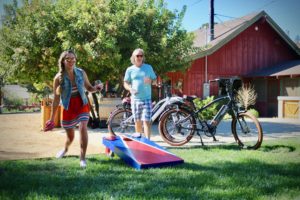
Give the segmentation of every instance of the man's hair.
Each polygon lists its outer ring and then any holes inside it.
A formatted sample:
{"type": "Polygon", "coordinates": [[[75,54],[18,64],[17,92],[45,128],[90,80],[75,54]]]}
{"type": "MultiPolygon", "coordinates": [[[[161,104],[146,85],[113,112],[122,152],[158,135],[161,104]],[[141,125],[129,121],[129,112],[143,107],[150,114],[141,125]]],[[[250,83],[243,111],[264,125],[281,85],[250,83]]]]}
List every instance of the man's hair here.
{"type": "Polygon", "coordinates": [[[143,59],[142,63],[146,62],[145,61],[145,59],[144,50],[140,48],[138,48],[134,50],[130,58],[131,63],[134,64],[135,64],[136,55],[138,55],[138,53],[142,53],[143,55],[143,59]]]}

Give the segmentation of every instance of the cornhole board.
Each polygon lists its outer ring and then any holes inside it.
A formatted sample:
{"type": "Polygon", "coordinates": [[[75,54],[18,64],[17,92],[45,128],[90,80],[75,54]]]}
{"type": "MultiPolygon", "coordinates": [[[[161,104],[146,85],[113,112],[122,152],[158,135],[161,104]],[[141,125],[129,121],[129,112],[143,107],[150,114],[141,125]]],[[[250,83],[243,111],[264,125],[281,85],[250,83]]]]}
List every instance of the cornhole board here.
{"type": "Polygon", "coordinates": [[[118,155],[121,158],[129,165],[137,169],[141,169],[158,167],[176,165],[174,164],[184,163],[184,160],[173,154],[169,152],[164,148],[144,137],[136,138],[130,136],[130,135],[125,134],[123,135],[116,136],[115,140],[111,140],[108,138],[103,137],[102,143],[111,151],[118,155]]]}

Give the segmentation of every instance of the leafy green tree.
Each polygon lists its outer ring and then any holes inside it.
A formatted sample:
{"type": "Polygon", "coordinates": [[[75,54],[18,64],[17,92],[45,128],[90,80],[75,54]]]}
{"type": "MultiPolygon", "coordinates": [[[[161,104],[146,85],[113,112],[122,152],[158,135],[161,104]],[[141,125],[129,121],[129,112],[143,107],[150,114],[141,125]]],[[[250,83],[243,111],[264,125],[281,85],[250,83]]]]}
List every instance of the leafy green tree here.
{"type": "Polygon", "coordinates": [[[167,72],[187,69],[190,64],[188,57],[192,50],[193,35],[182,29],[181,24],[186,8],[184,6],[181,12],[167,10],[164,0],[147,0],[143,1],[133,0],[76,0],[59,0],[55,1],[47,0],[25,0],[19,9],[15,4],[8,9],[4,24],[0,31],[0,44],[1,65],[9,66],[13,72],[12,80],[22,83],[29,84],[41,90],[47,85],[51,86],[53,77],[58,72],[57,61],[59,54],[65,49],[74,49],[78,57],[78,65],[86,70],[91,80],[97,79],[115,81],[121,81],[126,68],[130,65],[130,55],[135,48],[144,48],[146,55],[147,63],[151,63],[158,75],[163,75],[167,72]]]}

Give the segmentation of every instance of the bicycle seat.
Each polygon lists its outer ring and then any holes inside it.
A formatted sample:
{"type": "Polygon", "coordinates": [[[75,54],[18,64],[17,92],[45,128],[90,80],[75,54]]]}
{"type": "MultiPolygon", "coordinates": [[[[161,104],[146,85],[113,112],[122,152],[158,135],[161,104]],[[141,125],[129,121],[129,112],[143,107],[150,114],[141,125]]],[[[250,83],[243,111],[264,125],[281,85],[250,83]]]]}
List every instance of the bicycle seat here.
{"type": "Polygon", "coordinates": [[[196,96],[192,96],[184,95],[183,98],[188,101],[190,102],[194,102],[192,101],[197,98],[196,96]]]}

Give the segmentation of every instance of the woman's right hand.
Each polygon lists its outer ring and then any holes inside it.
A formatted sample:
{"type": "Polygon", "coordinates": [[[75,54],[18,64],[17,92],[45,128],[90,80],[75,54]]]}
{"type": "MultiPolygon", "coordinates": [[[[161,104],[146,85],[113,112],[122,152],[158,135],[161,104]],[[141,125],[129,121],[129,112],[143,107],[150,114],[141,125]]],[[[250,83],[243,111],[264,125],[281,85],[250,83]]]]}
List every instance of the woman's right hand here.
{"type": "Polygon", "coordinates": [[[52,130],[54,127],[54,121],[50,120],[48,120],[45,125],[46,125],[44,129],[44,132],[52,130]]]}
{"type": "Polygon", "coordinates": [[[95,86],[93,87],[95,87],[97,91],[101,91],[103,88],[103,84],[100,80],[96,80],[95,82],[95,86]]]}

